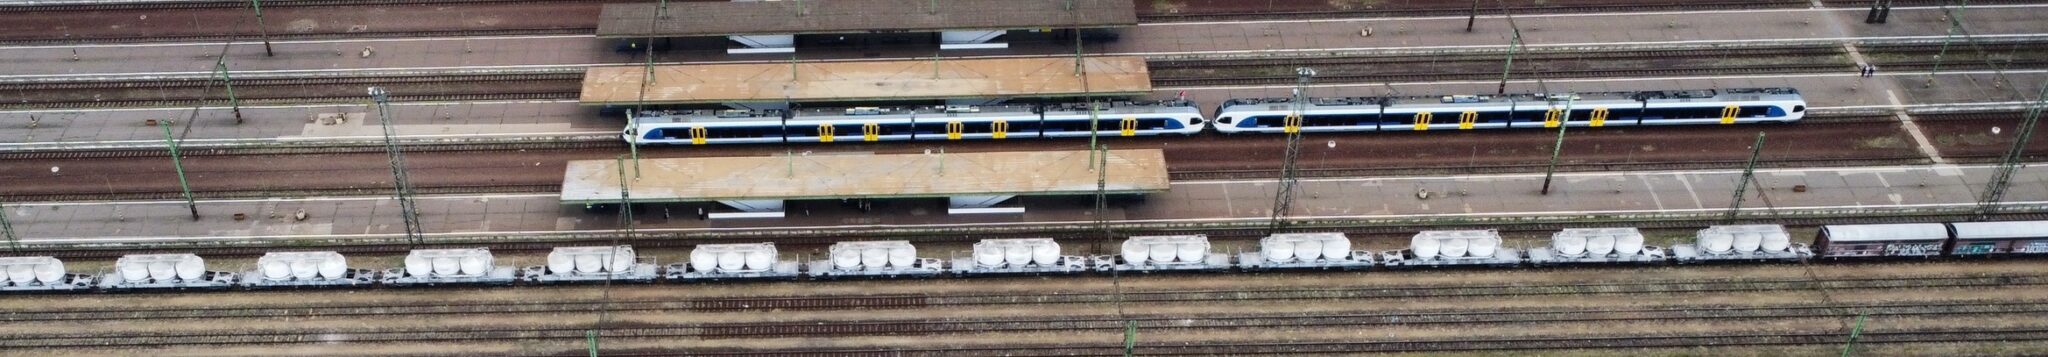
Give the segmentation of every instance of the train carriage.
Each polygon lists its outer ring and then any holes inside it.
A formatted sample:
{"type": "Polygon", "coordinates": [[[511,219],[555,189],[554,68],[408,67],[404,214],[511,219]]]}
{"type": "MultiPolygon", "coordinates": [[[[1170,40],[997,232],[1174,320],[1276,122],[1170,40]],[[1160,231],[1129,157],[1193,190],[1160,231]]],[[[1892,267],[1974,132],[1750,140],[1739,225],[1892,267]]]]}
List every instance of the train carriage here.
{"type": "Polygon", "coordinates": [[[1199,110],[1187,101],[1170,100],[1150,102],[1115,102],[1102,104],[1094,111],[1092,128],[1090,111],[1085,104],[1069,104],[1050,107],[1027,105],[821,108],[793,110],[701,110],[655,111],[636,117],[623,133],[624,139],[637,144],[703,145],[708,144],[872,142],[877,141],[1022,139],[1045,137],[1085,137],[1091,135],[1091,129],[1101,136],[1193,135],[1202,131],[1206,125],[1199,110]]]}
{"type": "MultiPolygon", "coordinates": [[[[1311,98],[1300,104],[1302,116],[1295,124],[1304,132],[1469,130],[1480,129],[1582,127],[1711,124],[1788,123],[1803,119],[1807,104],[1794,88],[1738,88],[1737,89],[1556,94],[1518,94],[1494,96],[1462,95],[1435,97],[1377,97],[1311,98]]],[[[1213,122],[1218,131],[1224,133],[1283,133],[1297,105],[1289,98],[1265,98],[1261,99],[1232,99],[1222,104],[1213,122]]]]}
{"type": "Polygon", "coordinates": [[[1948,224],[1955,240],[1947,250],[1949,255],[1957,257],[2018,255],[2029,254],[2048,254],[2048,221],[2014,221],[2010,222],[1965,222],[1948,224]]]}
{"type": "Polygon", "coordinates": [[[1870,257],[1933,257],[1942,255],[1950,237],[1948,225],[1940,223],[1921,223],[1916,224],[1833,225],[1821,227],[1815,240],[1816,250],[1823,256],[1831,258],[1870,257]]]}

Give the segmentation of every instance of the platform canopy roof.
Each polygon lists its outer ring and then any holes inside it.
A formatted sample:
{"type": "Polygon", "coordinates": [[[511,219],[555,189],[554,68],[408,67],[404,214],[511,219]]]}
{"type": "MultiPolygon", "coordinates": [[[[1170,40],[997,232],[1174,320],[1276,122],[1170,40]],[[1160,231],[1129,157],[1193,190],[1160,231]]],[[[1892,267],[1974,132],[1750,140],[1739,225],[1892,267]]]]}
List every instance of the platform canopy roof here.
{"type": "MultiPolygon", "coordinates": [[[[924,154],[815,154],[794,156],[717,157],[641,159],[641,179],[630,181],[630,196],[634,202],[699,202],[729,200],[784,200],[862,198],[907,198],[1009,195],[1026,196],[1095,194],[1099,175],[1088,168],[1090,153],[1086,150],[924,154]]],[[[1170,186],[1162,150],[1157,149],[1109,150],[1104,187],[1111,194],[1166,192],[1170,186]]],[[[615,160],[569,161],[560,200],[564,204],[603,204],[620,202],[619,168],[615,160]]]]}
{"type": "Polygon", "coordinates": [[[1052,28],[1090,28],[1134,26],[1137,22],[1133,0],[810,0],[796,1],[670,2],[664,16],[659,16],[656,2],[617,3],[603,5],[597,35],[602,38],[725,36],[730,35],[895,32],[931,32],[949,30],[994,30],[1052,28]]]}
{"type": "Polygon", "coordinates": [[[642,66],[612,66],[588,68],[579,101],[584,105],[647,104],[707,104],[738,102],[799,102],[922,100],[978,98],[1026,98],[1142,95],[1152,90],[1148,67],[1141,57],[1116,56],[1112,57],[1090,57],[1082,60],[1087,76],[1075,75],[1075,57],[1059,57],[821,62],[670,65],[654,67],[654,82],[642,91],[647,69],[642,66]]]}

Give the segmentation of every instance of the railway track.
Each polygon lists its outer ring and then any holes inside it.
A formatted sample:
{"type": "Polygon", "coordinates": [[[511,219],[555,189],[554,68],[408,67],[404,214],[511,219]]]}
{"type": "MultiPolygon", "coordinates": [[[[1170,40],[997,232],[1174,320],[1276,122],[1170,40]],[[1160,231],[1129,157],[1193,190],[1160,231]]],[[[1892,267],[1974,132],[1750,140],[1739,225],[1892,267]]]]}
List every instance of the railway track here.
{"type": "Polygon", "coordinates": [[[230,84],[241,105],[291,104],[367,103],[366,87],[384,87],[392,93],[392,101],[574,100],[580,92],[583,74],[579,72],[561,73],[448,74],[420,75],[237,79],[228,84],[213,78],[170,80],[102,80],[63,82],[36,82],[0,84],[1,109],[148,107],[166,107],[204,105],[221,106],[230,104],[226,90],[230,84]]]}
{"type": "MultiPolygon", "coordinates": [[[[386,87],[397,101],[574,100],[580,93],[583,79],[580,71],[545,70],[482,74],[425,74],[310,77],[246,78],[231,81],[241,105],[366,103],[365,87],[386,87]]],[[[1308,65],[1318,69],[1317,82],[1340,83],[1398,82],[1495,79],[1502,59],[1500,54],[1461,54],[1457,55],[1387,55],[1298,58],[1222,59],[1165,59],[1149,61],[1155,87],[1274,85],[1294,83],[1293,68],[1308,65]]],[[[1550,79],[1694,75],[1765,74],[1845,72],[1854,70],[1839,46],[1780,46],[1747,48],[1672,50],[1579,51],[1575,52],[1539,51],[1519,55],[1511,77],[1550,79]]],[[[216,78],[148,78],[0,83],[0,109],[98,108],[228,106],[226,84],[216,78]]],[[[2048,67],[2048,47],[2036,42],[1991,44],[2003,52],[1996,61],[1987,62],[1972,51],[1951,50],[1952,58],[1940,65],[1947,69],[2022,68],[2048,67]]],[[[1922,70],[1936,66],[1929,59],[1942,50],[1937,45],[1870,45],[1864,50],[1877,65],[1888,70],[1922,70]]]]}
{"type": "MultiPolygon", "coordinates": [[[[2048,302],[2030,301],[1969,302],[1859,305],[1803,304],[1761,307],[1725,306],[1575,309],[1538,308],[1350,313],[1237,314],[1193,316],[966,318],[923,320],[843,321],[788,321],[753,323],[635,324],[605,329],[606,338],[679,338],[722,339],[1056,332],[1061,331],[1121,331],[1128,321],[1147,331],[1172,330],[1311,328],[1435,325],[1511,325],[1581,323],[1757,321],[1868,316],[1925,316],[1948,317],[1999,316],[2048,313],[2048,302]]],[[[2048,284],[2048,276],[1989,275],[1845,280],[1665,281],[1618,284],[1568,284],[1529,286],[1421,286],[1344,289],[1126,293],[1125,304],[1156,304],[1342,299],[1434,299],[1468,297],[1527,297],[1531,296],[1677,294],[1816,290],[1910,289],[2031,285],[2048,284]]],[[[232,345],[326,343],[320,336],[346,335],[349,342],[442,342],[482,340],[581,339],[586,327],[513,329],[489,328],[326,329],[319,331],[273,331],[202,333],[146,333],[106,336],[95,334],[30,333],[0,336],[0,345],[9,348],[91,348],[190,345],[232,345]]],[[[484,305],[401,305],[348,307],[349,311],[287,308],[223,310],[208,309],[95,311],[102,316],[65,315],[61,312],[31,312],[0,315],[10,322],[107,321],[185,319],[253,319],[330,317],[588,313],[601,306],[597,302],[567,304],[507,303],[484,305]]],[[[927,296],[922,303],[901,297],[855,297],[860,306],[841,305],[848,297],[806,298],[807,304],[790,304],[793,300],[729,299],[724,303],[665,302],[658,308],[630,300],[610,303],[613,313],[709,310],[730,307],[737,300],[744,308],[719,310],[863,309],[882,308],[971,307],[983,305],[1105,303],[1104,294],[1058,294],[1051,297],[1084,299],[1065,301],[1042,295],[1012,295],[975,304],[927,296]]]]}
{"type": "MultiPolygon", "coordinates": [[[[1840,345],[1848,338],[1846,333],[1779,333],[1775,334],[1731,334],[1617,335],[1594,337],[1545,336],[1497,339],[1451,339],[1408,341],[1217,342],[1203,343],[1140,343],[1135,347],[1145,356],[1312,355],[1317,354],[1484,352],[1505,352],[1509,351],[1674,348],[1819,345],[1840,345]]],[[[981,348],[939,349],[821,349],[686,351],[692,355],[707,356],[1004,356],[1032,357],[1039,356],[1110,356],[1123,354],[1124,346],[1109,344],[1069,344],[1060,346],[1008,346],[981,348]]],[[[2048,329],[2019,328],[2014,329],[1926,330],[1868,331],[1860,334],[1858,344],[2005,342],[2040,341],[2048,338],[2048,329]]],[[[608,355],[639,356],[659,353],[630,353],[608,355]]]]}
{"type": "Polygon", "coordinates": [[[595,311],[602,306],[614,312],[659,311],[728,312],[759,311],[904,309],[942,307],[988,307],[1018,305],[1059,305],[1111,303],[1160,304],[1202,302],[1258,302],[1333,299],[1417,299],[1471,297],[1521,297],[1550,296],[1770,292],[1824,290],[1832,291],[1882,289],[1977,288],[2048,285],[2048,275],[1982,274],[1960,274],[1851,279],[1747,279],[1735,278],[1635,281],[1611,283],[1526,284],[1508,285],[1416,285],[1310,289],[1147,291],[1114,293],[1093,292],[982,294],[896,294],[674,299],[615,299],[611,301],[501,302],[451,302],[293,307],[210,307],[167,309],[97,309],[0,312],[0,321],[20,323],[186,319],[341,317],[388,315],[454,315],[571,313],[595,311]]]}
{"type": "MultiPolygon", "coordinates": [[[[1501,52],[1446,55],[1385,55],[1228,59],[1164,60],[1149,61],[1155,87],[1278,85],[1295,83],[1295,67],[1307,66],[1317,68],[1316,82],[1353,83],[1498,79],[1506,53],[1501,52]]],[[[1855,71],[1855,67],[1839,46],[1770,46],[1764,47],[1721,49],[1587,51],[1547,50],[1516,54],[1512,78],[1541,79],[1703,75],[1813,73],[1855,71]]],[[[2008,42],[1988,45],[2001,52],[1987,63],[1981,55],[1960,47],[1950,48],[1950,59],[1941,63],[1945,69],[2035,68],[2048,66],[2048,46],[2035,42],[2008,42]]],[[[1875,65],[1886,70],[1924,70],[1936,66],[1932,59],[1943,50],[1941,45],[1867,45],[1862,48],[1875,65]]]]}

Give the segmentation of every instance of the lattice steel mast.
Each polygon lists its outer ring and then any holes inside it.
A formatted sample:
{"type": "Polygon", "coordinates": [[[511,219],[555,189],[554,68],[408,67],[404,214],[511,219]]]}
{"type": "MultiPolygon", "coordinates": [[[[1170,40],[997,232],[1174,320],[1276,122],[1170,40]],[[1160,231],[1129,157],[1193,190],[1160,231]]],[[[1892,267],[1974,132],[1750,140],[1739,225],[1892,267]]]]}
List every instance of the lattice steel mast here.
{"type": "Polygon", "coordinates": [[[380,119],[389,161],[393,176],[395,189],[395,196],[400,205],[404,221],[406,238],[409,244],[417,246],[423,244],[422,229],[418,219],[413,193],[405,167],[403,155],[395,141],[395,133],[388,107],[388,94],[382,87],[370,87],[368,91],[374,101],[380,119]]]}
{"type": "Polygon", "coordinates": [[[1283,126],[1286,140],[1278,188],[1275,199],[1268,233],[1278,233],[1286,227],[1287,223],[1286,219],[1289,213],[1298,189],[1298,160],[1301,150],[1303,115],[1308,98],[1306,92],[1315,74],[1313,69],[1306,67],[1297,67],[1296,72],[1298,77],[1297,84],[1292,93],[1290,114],[1284,119],[1283,126]]]}
{"type": "Polygon", "coordinates": [[[2044,85],[2036,97],[2034,104],[2030,106],[2020,127],[2013,145],[2004,156],[1993,177],[1988,183],[1979,200],[1979,218],[1997,213],[2000,203],[2010,184],[2011,178],[2021,165],[2021,162],[2044,109],[2048,109],[2048,85],[2044,85]]]}

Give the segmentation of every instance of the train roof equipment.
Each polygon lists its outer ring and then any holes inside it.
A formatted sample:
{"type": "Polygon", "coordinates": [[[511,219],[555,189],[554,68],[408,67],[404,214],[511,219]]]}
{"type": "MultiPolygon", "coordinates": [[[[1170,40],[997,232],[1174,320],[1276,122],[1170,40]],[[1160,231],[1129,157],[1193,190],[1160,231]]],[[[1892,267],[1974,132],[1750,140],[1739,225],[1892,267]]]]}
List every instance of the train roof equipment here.
{"type": "Polygon", "coordinates": [[[234,273],[208,271],[204,259],[194,254],[146,254],[128,255],[118,258],[112,272],[103,274],[98,281],[100,288],[112,290],[139,289],[185,289],[189,288],[206,289],[226,288],[236,283],[238,279],[234,273]]]}
{"type": "Polygon", "coordinates": [[[363,269],[350,269],[346,257],[335,251],[314,251],[312,252],[268,252],[258,258],[255,268],[244,272],[240,284],[247,287],[261,288],[284,287],[345,286],[368,285],[377,280],[374,271],[363,269]]]}
{"type": "Polygon", "coordinates": [[[1089,261],[1086,257],[1062,255],[1060,245],[1051,238],[1019,238],[1015,239],[984,239],[974,244],[966,256],[955,255],[951,260],[951,273],[964,276],[993,275],[1054,274],[1080,273],[1089,269],[1089,261]]]}
{"type": "Polygon", "coordinates": [[[1173,235],[1169,236],[1138,236],[1130,237],[1121,244],[1120,254],[1093,257],[1095,269],[1099,271],[1108,271],[1112,270],[1138,272],[1169,271],[1221,271],[1230,268],[1232,264],[1228,255],[1213,252],[1207,235],[1173,235]]]}
{"type": "Polygon", "coordinates": [[[629,105],[852,102],[1077,97],[1088,95],[1107,97],[1146,95],[1152,91],[1149,70],[1143,58],[1131,56],[1088,57],[1079,61],[1089,75],[1073,76],[1076,58],[1070,57],[987,58],[965,59],[824,62],[778,63],[727,63],[654,66],[653,83],[642,86],[649,70],[643,66],[593,66],[586,70],[579,100],[583,106],[629,105]]]}
{"type": "Polygon", "coordinates": [[[529,281],[545,283],[604,281],[652,282],[660,276],[655,264],[637,255],[630,245],[608,246],[557,247],[550,252],[545,265],[527,267],[521,273],[521,278],[529,281]]]}
{"type": "Polygon", "coordinates": [[[1381,261],[1389,268],[1412,267],[1457,266],[1462,265],[1507,266],[1518,264],[1523,260],[1518,250],[1501,246],[1502,239],[1496,230],[1447,230],[1443,231],[1422,231],[1413,236],[1408,249],[1381,252],[1381,261]]]}
{"type": "Polygon", "coordinates": [[[701,244],[694,247],[686,263],[668,264],[666,274],[668,278],[682,281],[744,279],[796,279],[800,273],[800,263],[795,260],[783,260],[773,243],[745,243],[741,244],[701,244]]]}
{"type": "Polygon", "coordinates": [[[839,242],[829,247],[827,259],[811,261],[804,271],[814,278],[867,277],[933,277],[943,272],[943,263],[938,259],[918,257],[916,247],[908,241],[896,240],[892,241],[867,241],[839,242]]]}
{"type": "MultiPolygon", "coordinates": [[[[630,181],[631,198],[636,203],[689,202],[717,202],[751,214],[766,213],[781,218],[784,200],[840,199],[948,198],[952,202],[950,213],[978,213],[1017,196],[1095,195],[1098,178],[1105,178],[1104,187],[1109,194],[1144,194],[1164,192],[1170,187],[1163,152],[1157,149],[1109,150],[1105,176],[1089,170],[1089,151],[1043,151],[930,154],[881,154],[811,155],[798,158],[750,157],[702,157],[641,160],[643,179],[630,181]]],[[[622,192],[615,160],[569,161],[561,195],[563,205],[618,204],[622,192]]],[[[729,218],[730,213],[714,212],[711,218],[729,218]]]]}
{"type": "Polygon", "coordinates": [[[1526,254],[1533,265],[1568,264],[1643,263],[1658,263],[1666,260],[1666,254],[1660,247],[1644,245],[1645,238],[1639,230],[1632,228],[1571,228],[1554,233],[1550,245],[1530,248],[1526,254]]]}
{"type": "Polygon", "coordinates": [[[458,248],[456,249],[413,249],[405,259],[403,267],[389,270],[383,273],[382,278],[385,284],[397,286],[451,284],[511,284],[517,277],[517,271],[514,267],[495,265],[494,255],[486,248],[458,248]]]}
{"type": "Polygon", "coordinates": [[[63,262],[59,259],[47,256],[27,256],[25,257],[0,257],[0,292],[27,291],[65,291],[87,289],[91,288],[92,278],[86,275],[68,273],[63,262]]]}
{"type": "Polygon", "coordinates": [[[1239,253],[1237,261],[1239,268],[1247,270],[1285,269],[1341,269],[1345,270],[1366,269],[1374,265],[1374,253],[1363,250],[1352,250],[1351,240],[1344,233],[1330,232],[1316,233],[1280,233],[1261,238],[1258,251],[1239,253]]]}
{"type": "Polygon", "coordinates": [[[1697,231],[1694,242],[1672,245],[1670,254],[1680,263],[1690,263],[1714,261],[1774,260],[1801,260],[1813,257],[1813,250],[1805,244],[1793,242],[1783,225],[1719,225],[1697,231]]]}

